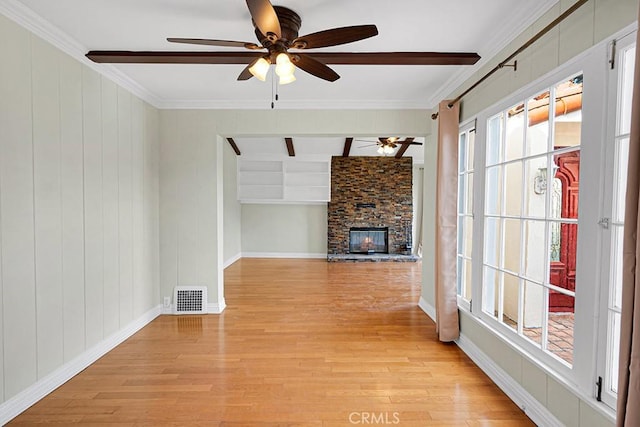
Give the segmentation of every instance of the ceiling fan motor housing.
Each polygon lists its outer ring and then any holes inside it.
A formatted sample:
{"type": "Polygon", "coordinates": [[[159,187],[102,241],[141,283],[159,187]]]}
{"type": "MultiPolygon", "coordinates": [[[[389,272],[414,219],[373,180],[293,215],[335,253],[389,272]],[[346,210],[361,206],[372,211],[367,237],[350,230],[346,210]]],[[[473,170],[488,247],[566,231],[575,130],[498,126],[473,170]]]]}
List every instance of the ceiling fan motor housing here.
{"type": "Polygon", "coordinates": [[[274,44],[281,43],[285,49],[290,48],[290,43],[298,37],[299,31],[302,21],[299,15],[290,9],[280,6],[273,6],[274,9],[279,21],[281,29],[281,38],[278,40],[272,40],[260,32],[260,30],[256,27],[254,21],[255,32],[256,36],[262,45],[268,48],[274,44]]]}

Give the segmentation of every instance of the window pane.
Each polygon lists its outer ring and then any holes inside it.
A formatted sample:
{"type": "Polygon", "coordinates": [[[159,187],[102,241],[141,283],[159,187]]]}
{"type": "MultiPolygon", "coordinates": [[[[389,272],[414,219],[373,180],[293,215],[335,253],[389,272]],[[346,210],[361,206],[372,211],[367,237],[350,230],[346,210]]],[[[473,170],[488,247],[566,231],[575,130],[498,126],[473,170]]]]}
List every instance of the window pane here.
{"type": "MultiPolygon", "coordinates": [[[[548,333],[547,350],[558,357],[570,364],[573,364],[573,342],[574,320],[574,314],[571,312],[548,312],[548,333]]],[[[574,305],[573,296],[564,295],[564,297],[572,301],[567,301],[567,305],[574,305]]],[[[550,294],[555,291],[550,291],[550,294]]]]}
{"type": "Polygon", "coordinates": [[[467,142],[466,144],[467,137],[467,133],[461,133],[459,136],[458,164],[459,165],[458,169],[460,173],[464,172],[466,170],[467,160],[467,142]]]}
{"type": "Polygon", "coordinates": [[[545,247],[545,221],[525,220],[524,225],[523,234],[522,238],[523,242],[523,248],[524,276],[534,282],[542,284],[548,275],[546,269],[546,259],[547,255],[546,251],[540,249],[545,247]]]}
{"type": "Polygon", "coordinates": [[[610,389],[612,392],[617,393],[618,384],[617,381],[619,373],[619,363],[620,331],[621,316],[619,313],[611,312],[610,315],[610,329],[611,333],[610,340],[608,344],[609,355],[608,360],[609,369],[610,389]]]}
{"type": "Polygon", "coordinates": [[[524,142],[524,137],[525,115],[523,110],[519,107],[515,107],[509,111],[506,126],[505,158],[506,161],[513,159],[523,158],[524,142]]]}
{"type": "Polygon", "coordinates": [[[523,331],[524,335],[536,343],[541,347],[542,339],[542,324],[545,319],[543,315],[544,311],[544,288],[541,286],[525,280],[524,285],[524,295],[523,310],[524,314],[523,325],[523,331]]]}
{"type": "Polygon", "coordinates": [[[485,245],[484,252],[485,264],[500,268],[500,258],[502,239],[502,220],[498,218],[486,218],[485,229],[485,245]]]}
{"type": "Polygon", "coordinates": [[[459,215],[458,217],[457,240],[457,254],[462,255],[464,251],[465,230],[464,227],[464,216],[459,215]]]}
{"type": "Polygon", "coordinates": [[[469,132],[467,138],[467,170],[473,170],[474,168],[474,164],[473,166],[474,161],[475,139],[476,132],[469,132]]]}
{"type": "Polygon", "coordinates": [[[495,164],[501,161],[502,130],[502,113],[488,120],[487,139],[487,149],[486,164],[489,165],[495,164]]]}
{"type": "Polygon", "coordinates": [[[517,331],[520,317],[519,314],[519,307],[520,293],[519,278],[513,275],[504,272],[503,309],[503,322],[513,329],[517,331]]]}
{"type": "Polygon", "coordinates": [[[514,163],[510,163],[505,166],[505,188],[506,192],[505,197],[505,214],[511,216],[520,216],[522,208],[522,171],[523,163],[520,161],[514,163]]]}
{"type": "Polygon", "coordinates": [[[464,279],[463,298],[468,301],[470,301],[472,296],[472,262],[469,260],[464,260],[464,279]]]}
{"type": "Polygon", "coordinates": [[[554,155],[554,168],[556,169],[554,177],[559,180],[561,184],[560,188],[552,182],[551,188],[554,192],[552,195],[552,200],[559,204],[559,209],[550,209],[550,214],[552,218],[557,218],[574,219],[578,218],[579,181],[580,163],[580,150],[554,155]]]}
{"type": "Polygon", "coordinates": [[[530,159],[525,162],[525,182],[523,194],[524,199],[524,209],[523,216],[534,218],[545,218],[545,211],[547,180],[546,176],[547,166],[547,156],[530,159]]]}
{"type": "Polygon", "coordinates": [[[624,53],[622,77],[622,82],[620,93],[620,110],[618,114],[619,118],[619,123],[618,134],[626,134],[630,133],[631,121],[631,107],[633,91],[634,65],[636,47],[628,50],[624,53]]]}
{"type": "Polygon", "coordinates": [[[466,192],[466,196],[465,213],[469,215],[473,214],[473,190],[474,174],[469,172],[466,176],[466,186],[465,184],[466,192]]]}
{"type": "Polygon", "coordinates": [[[466,180],[464,175],[460,175],[458,178],[458,191],[457,210],[458,214],[463,214],[465,211],[465,204],[464,206],[465,200],[466,190],[465,186],[466,184],[466,180]]]}
{"type": "Polygon", "coordinates": [[[499,280],[499,272],[494,269],[489,267],[484,267],[483,290],[483,306],[482,308],[485,313],[497,319],[498,296],[499,280]]]}
{"type": "Polygon", "coordinates": [[[504,268],[512,272],[517,273],[520,271],[521,237],[521,221],[518,219],[505,219],[504,222],[505,243],[504,260],[504,268]]]}
{"type": "Polygon", "coordinates": [[[456,266],[457,270],[457,293],[458,295],[462,295],[462,290],[464,279],[464,261],[460,254],[457,257],[457,262],[456,266]]]}
{"type": "Polygon", "coordinates": [[[554,265],[551,265],[549,282],[555,285],[570,291],[575,291],[575,278],[577,251],[578,236],[577,235],[578,227],[576,223],[550,222],[551,235],[549,252],[551,261],[557,262],[553,258],[557,255],[559,266],[560,275],[554,276],[554,265]],[[554,229],[559,230],[560,241],[558,245],[553,242],[554,234],[554,229]]]}
{"type": "Polygon", "coordinates": [[[527,150],[526,152],[528,156],[532,156],[548,152],[549,148],[549,91],[545,91],[535,96],[527,102],[528,118],[527,139],[526,144],[527,150]]]}
{"type": "Polygon", "coordinates": [[[623,255],[623,226],[613,226],[612,234],[613,238],[612,247],[612,275],[611,286],[613,287],[612,292],[612,298],[611,303],[615,309],[621,310],[622,296],[622,277],[623,255]]]}
{"type": "Polygon", "coordinates": [[[485,209],[487,214],[498,215],[502,213],[502,198],[503,194],[502,185],[503,181],[502,177],[503,169],[502,165],[493,167],[487,168],[486,177],[486,194],[485,209]]]}
{"type": "Polygon", "coordinates": [[[556,99],[555,104],[554,138],[554,148],[579,146],[581,138],[582,106],[582,77],[581,75],[556,85],[555,92],[556,99]]]}
{"type": "Polygon", "coordinates": [[[464,249],[463,253],[466,258],[471,258],[472,252],[472,245],[473,223],[473,218],[466,216],[468,217],[464,217],[464,249]]]}
{"type": "Polygon", "coordinates": [[[629,145],[629,138],[624,138],[618,141],[618,146],[616,162],[616,177],[614,198],[615,196],[614,205],[614,221],[621,223],[624,222],[626,189],[628,165],[629,145]]]}

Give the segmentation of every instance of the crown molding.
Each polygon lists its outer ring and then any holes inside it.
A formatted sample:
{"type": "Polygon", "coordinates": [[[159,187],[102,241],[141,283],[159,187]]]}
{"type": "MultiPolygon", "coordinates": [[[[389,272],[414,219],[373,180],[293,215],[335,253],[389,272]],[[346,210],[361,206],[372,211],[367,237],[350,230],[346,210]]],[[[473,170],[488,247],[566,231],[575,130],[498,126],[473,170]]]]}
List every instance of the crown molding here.
{"type": "MultiPolygon", "coordinates": [[[[280,110],[294,109],[303,110],[307,110],[311,109],[316,110],[341,110],[348,109],[371,110],[428,110],[431,108],[426,101],[386,100],[342,100],[338,102],[331,100],[282,100],[275,102],[273,109],[280,110]]],[[[211,100],[167,100],[159,103],[156,107],[162,109],[242,109],[267,110],[272,108],[270,98],[263,101],[211,100]]]]}
{"type": "Polygon", "coordinates": [[[124,74],[114,66],[109,64],[97,64],[85,57],[85,53],[89,51],[86,47],[55,26],[50,23],[18,0],[0,0],[0,13],[44,40],[91,69],[106,77],[138,97],[157,108],[162,104],[162,100],[154,95],[138,83],[124,74]]]}
{"type": "Polygon", "coordinates": [[[510,25],[505,25],[497,31],[487,44],[491,48],[481,53],[482,57],[474,66],[467,68],[462,68],[451,76],[448,80],[426,103],[429,109],[433,109],[444,99],[450,96],[456,89],[462,85],[478,71],[493,59],[519,35],[524,31],[531,26],[560,1],[558,0],[541,0],[531,3],[530,9],[523,11],[519,15],[514,15],[510,21],[510,25]]]}

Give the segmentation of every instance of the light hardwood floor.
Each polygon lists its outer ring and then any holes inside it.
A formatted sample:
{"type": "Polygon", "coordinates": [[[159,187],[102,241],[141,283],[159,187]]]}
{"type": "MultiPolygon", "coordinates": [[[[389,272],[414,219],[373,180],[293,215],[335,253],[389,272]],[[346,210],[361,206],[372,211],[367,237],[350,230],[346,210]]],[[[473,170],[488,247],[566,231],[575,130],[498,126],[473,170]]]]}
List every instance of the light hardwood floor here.
{"type": "Polygon", "coordinates": [[[421,263],[328,263],[322,260],[241,259],[225,271],[225,294],[228,307],[222,315],[190,316],[160,316],[149,325],[11,422],[15,426],[45,423],[128,426],[338,426],[361,425],[438,426],[528,426],[534,424],[453,344],[438,343],[433,322],[417,307],[420,295],[421,263]]]}

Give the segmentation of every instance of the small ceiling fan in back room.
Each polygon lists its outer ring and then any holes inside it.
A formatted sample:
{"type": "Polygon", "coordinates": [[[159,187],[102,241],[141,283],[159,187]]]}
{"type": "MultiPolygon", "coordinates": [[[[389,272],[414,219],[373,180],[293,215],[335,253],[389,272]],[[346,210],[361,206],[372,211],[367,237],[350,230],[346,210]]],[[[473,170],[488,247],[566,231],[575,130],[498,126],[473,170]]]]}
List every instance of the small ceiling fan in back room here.
{"type": "Polygon", "coordinates": [[[259,44],[251,42],[190,38],[168,38],[168,42],[177,43],[243,48],[247,51],[239,52],[165,51],[90,51],[85,55],[93,61],[100,63],[219,64],[241,64],[246,66],[238,76],[238,80],[247,80],[255,76],[264,81],[271,65],[275,63],[280,85],[295,81],[293,73],[296,67],[326,81],[336,81],[340,76],[325,64],[358,65],[473,65],[481,58],[476,53],[436,52],[322,52],[306,53],[306,50],[341,45],[376,36],[378,32],[376,25],[362,25],[334,28],[302,36],[297,35],[302,22],[300,16],[295,12],[283,6],[273,6],[269,0],[246,0],[259,44]]]}
{"type": "Polygon", "coordinates": [[[372,146],[378,146],[377,152],[386,156],[395,152],[396,148],[400,147],[403,152],[411,145],[424,145],[420,142],[414,141],[415,137],[408,137],[402,140],[398,137],[378,137],[377,141],[356,140],[362,142],[367,142],[370,144],[363,145],[357,148],[364,148],[372,146]]]}

